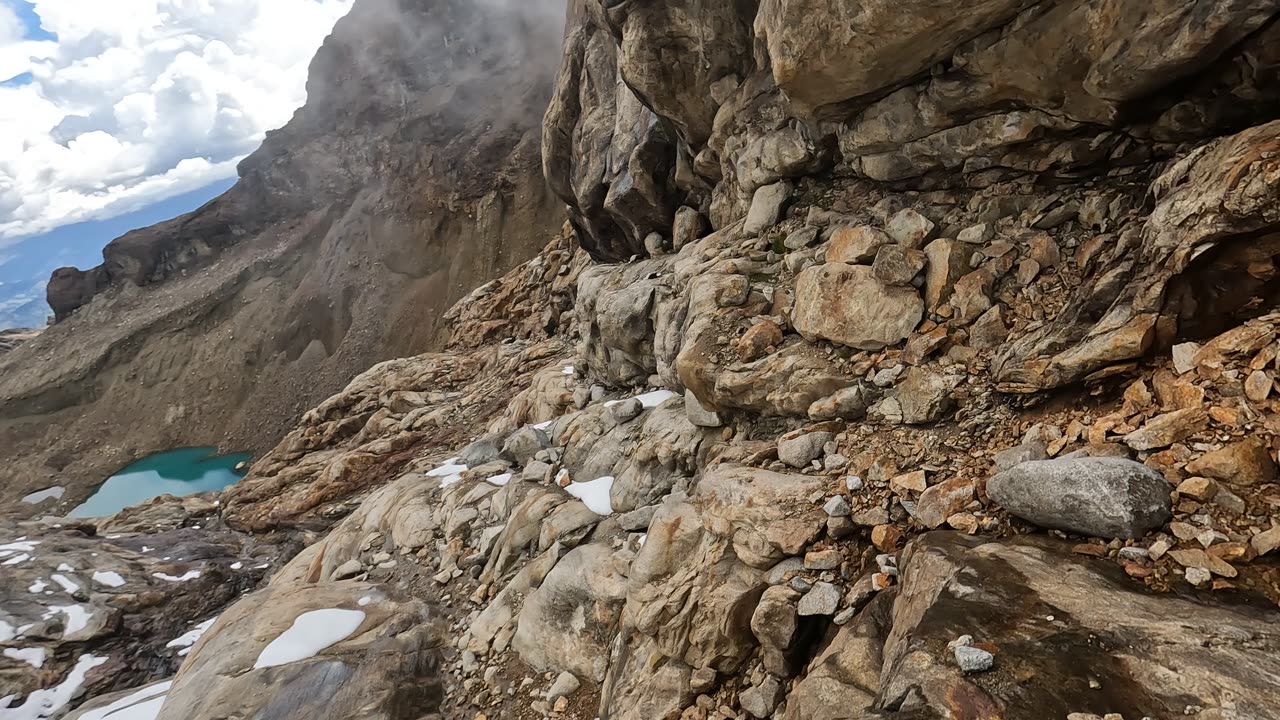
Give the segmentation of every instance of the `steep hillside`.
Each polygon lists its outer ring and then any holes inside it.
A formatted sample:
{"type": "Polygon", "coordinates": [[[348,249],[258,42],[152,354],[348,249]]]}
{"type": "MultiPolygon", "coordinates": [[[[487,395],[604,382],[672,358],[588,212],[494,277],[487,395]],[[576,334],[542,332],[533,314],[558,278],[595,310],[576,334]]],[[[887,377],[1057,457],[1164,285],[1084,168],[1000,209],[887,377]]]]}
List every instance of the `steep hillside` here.
{"type": "Polygon", "coordinates": [[[514,5],[457,1],[361,0],[327,40],[312,64],[306,107],[239,166],[241,179],[230,191],[191,214],[120,237],[104,249],[104,264],[84,272],[70,268],[54,273],[48,296],[61,322],[0,361],[0,498],[11,500],[50,484],[70,487],[68,502],[82,498],[91,484],[140,455],[169,447],[214,444],[228,449],[264,451],[280,438],[302,413],[376,361],[430,349],[448,335],[443,312],[466,292],[536,253],[564,221],[560,203],[546,190],[539,169],[539,122],[548,98],[563,24],[563,5],[554,0],[514,5]]]}
{"type": "Polygon", "coordinates": [[[19,568],[2,605],[14,631],[0,675],[27,704],[68,685],[93,699],[67,717],[88,720],[141,704],[159,720],[431,719],[678,720],[1249,720],[1280,717],[1280,284],[1280,4],[1273,0],[983,0],[962,4],[937,0],[573,0],[554,93],[542,126],[543,167],[571,222],[539,254],[463,298],[444,316],[455,332],[435,351],[378,363],[313,408],[237,484],[213,497],[155,500],[88,525],[50,521],[0,524],[0,560],[19,568]],[[56,572],[73,584],[101,561],[131,572],[121,585],[80,596],[32,591],[56,572]],[[168,650],[173,610],[187,612],[196,640],[185,657],[168,650]],[[205,604],[162,583],[225,577],[205,604]],[[141,550],[176,540],[192,548],[161,563],[141,550]],[[84,627],[63,628],[61,615],[92,618],[84,627]],[[40,673],[19,659],[52,657],[40,673]]]}

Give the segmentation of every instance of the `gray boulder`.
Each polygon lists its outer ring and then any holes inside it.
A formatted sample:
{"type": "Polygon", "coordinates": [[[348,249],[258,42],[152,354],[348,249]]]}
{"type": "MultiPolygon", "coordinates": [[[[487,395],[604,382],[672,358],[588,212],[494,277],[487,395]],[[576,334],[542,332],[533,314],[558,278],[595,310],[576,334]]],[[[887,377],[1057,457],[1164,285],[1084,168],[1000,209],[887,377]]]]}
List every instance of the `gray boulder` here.
{"type": "Polygon", "coordinates": [[[502,455],[521,466],[526,465],[538,452],[551,446],[551,439],[545,431],[530,426],[526,426],[514,432],[505,440],[502,450],[502,455]]]}
{"type": "Polygon", "coordinates": [[[987,490],[990,497],[1016,516],[1040,526],[1091,536],[1110,538],[1136,538],[1161,525],[1171,517],[1170,486],[1161,474],[1139,463],[1121,458],[1084,457],[1025,462],[998,474],[988,481],[987,490]]]}
{"type": "Polygon", "coordinates": [[[816,432],[805,434],[780,442],[778,448],[779,459],[784,463],[794,468],[804,468],[823,454],[823,446],[832,440],[833,434],[829,432],[816,432]]]}

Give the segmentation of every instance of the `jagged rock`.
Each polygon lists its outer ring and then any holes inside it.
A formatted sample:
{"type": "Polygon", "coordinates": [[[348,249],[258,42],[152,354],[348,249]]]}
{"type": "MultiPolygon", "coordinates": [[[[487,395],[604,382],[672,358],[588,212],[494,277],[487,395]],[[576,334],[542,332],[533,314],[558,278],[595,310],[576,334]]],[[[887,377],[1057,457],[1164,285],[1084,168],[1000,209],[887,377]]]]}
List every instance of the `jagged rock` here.
{"type": "Polygon", "coordinates": [[[833,231],[826,252],[826,262],[831,263],[863,264],[873,261],[881,248],[894,242],[892,238],[879,229],[868,226],[858,226],[856,227],[840,227],[833,231]]]}
{"type": "Polygon", "coordinates": [[[912,281],[926,266],[926,256],[923,251],[907,248],[897,245],[887,245],[881,247],[878,251],[873,264],[873,270],[876,277],[887,285],[910,285],[912,281]]]}
{"type": "Polygon", "coordinates": [[[757,235],[764,230],[776,225],[781,216],[783,207],[789,198],[792,190],[790,183],[780,182],[764,186],[756,190],[743,227],[743,233],[749,236],[757,235]]]}
{"type": "Polygon", "coordinates": [[[1187,464],[1186,472],[1216,479],[1232,485],[1246,487],[1266,482],[1273,482],[1280,477],[1280,473],[1270,451],[1259,438],[1249,438],[1207,453],[1187,464]]]}
{"type": "Polygon", "coordinates": [[[927,260],[927,269],[925,279],[925,307],[934,308],[949,298],[958,280],[969,272],[969,257],[972,251],[963,241],[941,238],[928,243],[924,250],[927,260]]]}
{"type": "Polygon", "coordinates": [[[792,318],[796,330],[808,340],[825,339],[854,348],[874,350],[903,341],[919,324],[925,308],[919,294],[911,287],[887,286],[875,277],[871,267],[828,263],[806,269],[796,280],[796,303],[792,318]]]}
{"type": "Polygon", "coordinates": [[[963,509],[973,500],[974,495],[973,482],[963,478],[956,478],[929,487],[919,496],[914,515],[926,528],[935,529],[943,525],[949,517],[963,509]]]}
{"type": "Polygon", "coordinates": [[[768,718],[772,716],[775,709],[782,698],[783,692],[780,684],[776,678],[771,676],[765,678],[761,683],[746,690],[739,697],[739,704],[755,718],[768,718]]]}
{"type": "Polygon", "coordinates": [[[1209,419],[1205,410],[1199,407],[1173,411],[1159,415],[1151,419],[1141,428],[1125,436],[1124,443],[1136,450],[1149,450],[1163,448],[1183,440],[1206,427],[1209,419]]]}
{"type": "Polygon", "coordinates": [[[788,250],[794,251],[801,250],[814,244],[817,240],[819,236],[819,228],[812,226],[807,226],[789,234],[784,243],[784,247],[788,250]]]}
{"type": "Polygon", "coordinates": [[[886,224],[885,231],[897,243],[905,248],[918,249],[923,248],[928,241],[933,238],[937,228],[934,223],[916,211],[908,208],[900,211],[890,218],[886,224]]]}
{"type": "Polygon", "coordinates": [[[1015,515],[1038,525],[1091,536],[1110,538],[1135,538],[1171,518],[1170,486],[1160,474],[1136,462],[1118,458],[1086,457],[1024,462],[993,477],[987,482],[987,491],[991,498],[1015,515]]]}
{"type": "Polygon", "coordinates": [[[686,206],[681,206],[676,212],[672,232],[672,250],[677,253],[685,246],[695,241],[701,237],[705,228],[705,221],[702,215],[696,209],[686,206]]]}
{"type": "Polygon", "coordinates": [[[781,461],[794,468],[806,468],[814,460],[820,457],[823,453],[823,446],[832,440],[833,434],[829,432],[811,432],[780,442],[778,446],[778,456],[781,461]]]}
{"type": "Polygon", "coordinates": [[[778,473],[755,469],[720,465],[707,471],[698,487],[698,496],[703,499],[703,521],[708,529],[720,536],[732,539],[734,549],[742,561],[754,567],[767,567],[786,556],[799,554],[821,532],[827,517],[821,507],[808,502],[807,498],[816,491],[820,491],[825,483],[820,477],[778,473]]]}
{"type": "Polygon", "coordinates": [[[800,598],[800,594],[785,585],[775,584],[763,592],[751,618],[751,629],[763,651],[763,662],[766,670],[782,677],[794,675],[796,671],[793,654],[789,653],[796,635],[798,625],[797,602],[800,598]]]}
{"type": "Polygon", "coordinates": [[[807,414],[810,419],[817,420],[829,420],[834,419],[857,420],[865,415],[868,405],[867,391],[861,386],[857,385],[836,391],[833,395],[817,401],[810,405],[807,414]]]}
{"type": "Polygon", "coordinates": [[[894,389],[894,395],[900,411],[900,422],[907,424],[924,424],[938,421],[954,404],[954,391],[963,377],[942,374],[916,367],[912,367],[907,371],[902,380],[894,389]]]}
{"type": "Polygon", "coordinates": [[[820,615],[825,616],[834,615],[840,602],[840,592],[833,584],[825,582],[817,582],[801,599],[797,606],[797,613],[801,616],[809,616],[820,615]]]}

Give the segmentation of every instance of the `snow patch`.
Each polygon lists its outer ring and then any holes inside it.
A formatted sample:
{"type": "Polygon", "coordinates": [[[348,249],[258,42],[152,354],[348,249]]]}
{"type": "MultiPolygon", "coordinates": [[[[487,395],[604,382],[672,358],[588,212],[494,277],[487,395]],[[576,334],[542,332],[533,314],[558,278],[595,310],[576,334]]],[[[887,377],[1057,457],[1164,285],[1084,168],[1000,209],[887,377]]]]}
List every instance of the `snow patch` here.
{"type": "Polygon", "coordinates": [[[125,585],[125,581],[121,575],[113,571],[94,571],[92,578],[93,582],[97,583],[106,587],[117,588],[125,585]]]}
{"type": "Polygon", "coordinates": [[[230,565],[230,569],[235,570],[239,570],[243,568],[243,563],[238,561],[230,565]]]}
{"type": "Polygon", "coordinates": [[[357,604],[362,607],[366,606],[372,602],[373,598],[369,596],[364,596],[358,600],[357,604]]]}
{"type": "MultiPolygon", "coordinates": [[[[638,395],[634,399],[640,400],[643,407],[649,409],[656,408],[669,399],[677,397],[677,394],[669,390],[664,389],[638,395]]],[[[605,407],[611,407],[624,401],[622,400],[613,400],[605,403],[605,407]]]]}
{"type": "Polygon", "coordinates": [[[613,476],[606,476],[592,481],[579,483],[572,483],[565,488],[568,493],[579,499],[593,512],[599,515],[610,515],[614,513],[610,499],[610,493],[614,480],[613,476]]]}
{"type": "Polygon", "coordinates": [[[194,645],[216,621],[219,617],[215,616],[197,624],[188,632],[168,642],[165,647],[168,648],[181,648],[177,655],[182,656],[186,656],[194,645]]]}
{"type": "Polygon", "coordinates": [[[61,486],[54,486],[49,488],[28,494],[21,499],[24,504],[37,505],[42,503],[50,499],[61,499],[65,493],[66,488],[61,486]]]}
{"type": "Polygon", "coordinates": [[[555,419],[536,424],[532,426],[535,429],[544,431],[550,428],[555,419]]]}
{"type": "Polygon", "coordinates": [[[46,658],[46,650],[42,648],[6,648],[3,653],[5,657],[24,662],[37,669],[41,669],[46,658]]]}
{"type": "Polygon", "coordinates": [[[80,590],[80,585],[61,574],[53,574],[51,577],[54,582],[61,586],[64,591],[69,594],[74,594],[80,590]]]}
{"type": "Polygon", "coordinates": [[[83,684],[86,675],[90,670],[107,662],[108,658],[86,654],[81,655],[65,680],[53,688],[38,690],[30,693],[22,705],[15,707],[8,707],[17,696],[11,695],[0,698],[0,708],[4,708],[4,720],[43,720],[62,716],[65,707],[75,696],[83,684]]]}
{"type": "Polygon", "coordinates": [[[567,375],[573,375],[577,372],[573,365],[567,365],[562,369],[562,374],[567,375]]]}
{"type": "Polygon", "coordinates": [[[26,553],[22,553],[16,555],[0,564],[4,566],[11,566],[20,564],[30,559],[31,555],[26,553]]]}
{"type": "Polygon", "coordinates": [[[56,569],[60,572],[75,572],[75,568],[66,563],[60,563],[56,569]]]}
{"type": "Polygon", "coordinates": [[[314,656],[321,651],[345,639],[355,632],[367,616],[362,610],[324,609],[304,613],[296,618],[292,625],[263,649],[254,665],[254,669],[273,667],[303,660],[314,656]]]}
{"type": "Polygon", "coordinates": [[[487,478],[487,482],[496,486],[502,487],[507,485],[513,477],[513,473],[504,473],[487,478]]]}
{"type": "Polygon", "coordinates": [[[461,481],[462,477],[461,473],[465,472],[469,469],[467,465],[461,463],[459,457],[455,457],[444,461],[440,466],[428,472],[426,476],[443,478],[440,483],[442,487],[447,487],[461,481]]]}
{"type": "Polygon", "coordinates": [[[159,572],[153,573],[153,577],[170,582],[187,582],[201,577],[201,572],[197,570],[191,570],[180,576],[174,576],[159,572]]]}
{"type": "Polygon", "coordinates": [[[66,616],[66,620],[63,634],[64,638],[82,630],[87,626],[94,614],[81,605],[50,606],[41,618],[50,619],[61,613],[66,616]]]}
{"type": "Polygon", "coordinates": [[[165,681],[142,688],[104,707],[85,713],[80,720],[155,720],[172,685],[172,681],[165,681]]]}
{"type": "Polygon", "coordinates": [[[37,594],[44,592],[49,585],[42,577],[36,580],[33,584],[29,586],[28,590],[30,593],[37,594]]]}

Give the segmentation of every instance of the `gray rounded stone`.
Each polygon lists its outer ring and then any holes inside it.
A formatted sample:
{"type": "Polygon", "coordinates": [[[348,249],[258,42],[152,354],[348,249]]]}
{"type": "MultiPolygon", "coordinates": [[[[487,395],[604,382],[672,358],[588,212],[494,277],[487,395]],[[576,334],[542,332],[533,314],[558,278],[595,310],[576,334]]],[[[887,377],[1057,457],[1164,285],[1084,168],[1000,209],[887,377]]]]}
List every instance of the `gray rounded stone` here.
{"type": "Polygon", "coordinates": [[[1040,526],[1090,536],[1106,538],[1134,538],[1164,524],[1171,516],[1170,486],[1161,474],[1139,463],[1127,459],[1107,457],[1084,457],[1024,462],[991,478],[986,486],[989,496],[1015,516],[1040,526]]]}

